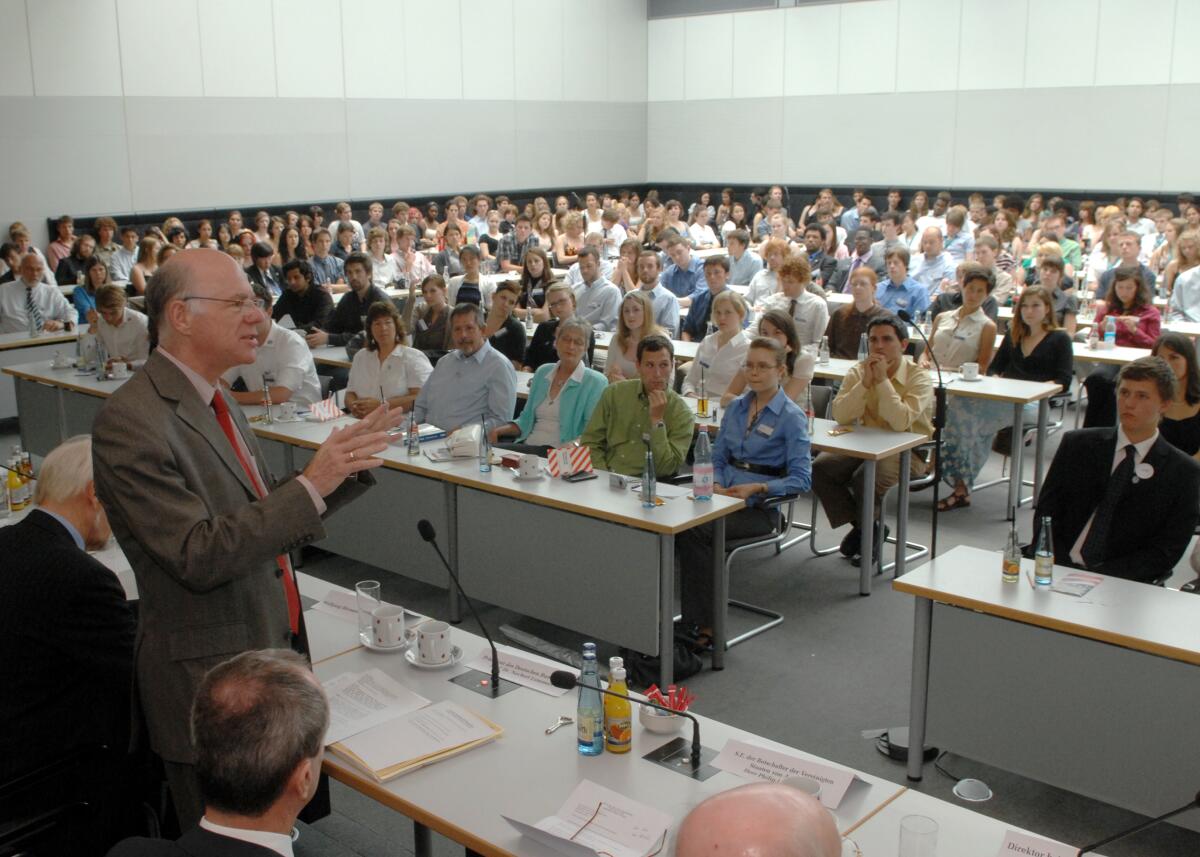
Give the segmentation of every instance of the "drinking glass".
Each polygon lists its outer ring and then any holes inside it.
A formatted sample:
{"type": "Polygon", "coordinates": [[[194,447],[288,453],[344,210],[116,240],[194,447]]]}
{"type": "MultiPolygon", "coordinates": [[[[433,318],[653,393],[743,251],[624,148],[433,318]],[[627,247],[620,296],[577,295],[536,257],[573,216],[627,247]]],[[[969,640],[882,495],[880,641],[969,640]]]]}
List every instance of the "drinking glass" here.
{"type": "Polygon", "coordinates": [[[900,827],[898,857],[935,857],[937,849],[938,824],[933,819],[919,815],[909,815],[901,818],[900,827]]]}
{"type": "Polygon", "coordinates": [[[355,584],[358,621],[359,640],[368,646],[373,641],[373,611],[382,604],[381,595],[381,583],[376,580],[364,580],[355,584]]]}

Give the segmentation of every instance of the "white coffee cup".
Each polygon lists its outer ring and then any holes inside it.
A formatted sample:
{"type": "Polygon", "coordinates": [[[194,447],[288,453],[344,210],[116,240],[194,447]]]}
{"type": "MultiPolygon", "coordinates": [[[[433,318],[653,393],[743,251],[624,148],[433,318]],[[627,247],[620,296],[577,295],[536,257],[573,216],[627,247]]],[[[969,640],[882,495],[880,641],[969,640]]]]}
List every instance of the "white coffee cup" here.
{"type": "Polygon", "coordinates": [[[963,379],[969,381],[974,381],[979,379],[979,364],[976,362],[966,362],[961,365],[961,371],[963,379]]]}
{"type": "Polygon", "coordinates": [[[297,414],[297,403],[293,401],[286,401],[279,404],[279,418],[289,420],[295,419],[297,414]]]}
{"type": "Polygon", "coordinates": [[[424,665],[435,665],[447,663],[451,657],[451,651],[450,626],[445,621],[431,620],[423,623],[415,629],[417,659],[424,665]]]}
{"type": "Polygon", "coordinates": [[[538,477],[540,474],[541,461],[539,456],[532,454],[522,454],[519,459],[518,470],[519,476],[524,479],[532,479],[538,477]]]}
{"type": "Polygon", "coordinates": [[[372,610],[372,620],[373,638],[376,645],[383,647],[394,647],[399,645],[405,640],[405,627],[404,612],[402,607],[391,605],[383,605],[372,610]]]}
{"type": "Polygon", "coordinates": [[[129,368],[127,364],[123,362],[114,362],[112,365],[112,377],[118,380],[127,379],[129,376],[129,368]]]}

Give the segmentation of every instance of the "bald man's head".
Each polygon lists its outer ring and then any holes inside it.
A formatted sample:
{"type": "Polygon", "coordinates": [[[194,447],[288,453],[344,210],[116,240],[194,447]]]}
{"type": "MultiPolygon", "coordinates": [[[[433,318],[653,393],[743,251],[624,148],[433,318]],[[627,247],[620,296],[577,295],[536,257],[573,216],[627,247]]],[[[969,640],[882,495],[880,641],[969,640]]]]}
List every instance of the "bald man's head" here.
{"type": "Polygon", "coordinates": [[[758,783],[738,787],[713,796],[696,807],[684,820],[677,835],[676,857],[839,857],[841,850],[840,837],[831,815],[816,799],[793,787],[777,784],[758,783]]]}

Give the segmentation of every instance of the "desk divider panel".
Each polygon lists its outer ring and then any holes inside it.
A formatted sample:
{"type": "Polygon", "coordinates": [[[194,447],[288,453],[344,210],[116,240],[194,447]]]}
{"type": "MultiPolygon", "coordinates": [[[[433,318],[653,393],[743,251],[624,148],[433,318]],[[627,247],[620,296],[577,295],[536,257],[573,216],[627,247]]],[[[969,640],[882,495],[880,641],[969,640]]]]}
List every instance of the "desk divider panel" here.
{"type": "Polygon", "coordinates": [[[65,434],[64,439],[81,434],[90,434],[96,416],[108,399],[71,390],[65,389],[62,391],[64,400],[65,434]]]}
{"type": "Polygon", "coordinates": [[[59,389],[54,387],[20,378],[12,378],[15,382],[17,406],[20,414],[20,432],[22,447],[34,455],[44,457],[64,440],[61,429],[59,389]]]}
{"type": "Polygon", "coordinates": [[[467,488],[458,489],[458,569],[464,589],[473,598],[645,653],[657,653],[660,609],[659,594],[659,537],[652,533],[593,518],[467,488]]]}

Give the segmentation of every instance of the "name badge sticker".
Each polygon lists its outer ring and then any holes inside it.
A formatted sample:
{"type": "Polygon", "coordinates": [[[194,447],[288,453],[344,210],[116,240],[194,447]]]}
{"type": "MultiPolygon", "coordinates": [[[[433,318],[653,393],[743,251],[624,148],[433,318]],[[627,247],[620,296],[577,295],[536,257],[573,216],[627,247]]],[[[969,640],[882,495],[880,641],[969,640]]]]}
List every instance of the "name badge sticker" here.
{"type": "Polygon", "coordinates": [[[774,430],[774,426],[761,424],[757,427],[756,431],[766,437],[772,437],[774,430]]]}
{"type": "Polygon", "coordinates": [[[1135,474],[1135,481],[1140,480],[1148,480],[1154,476],[1154,470],[1153,466],[1144,462],[1136,465],[1134,470],[1135,474]]]}

